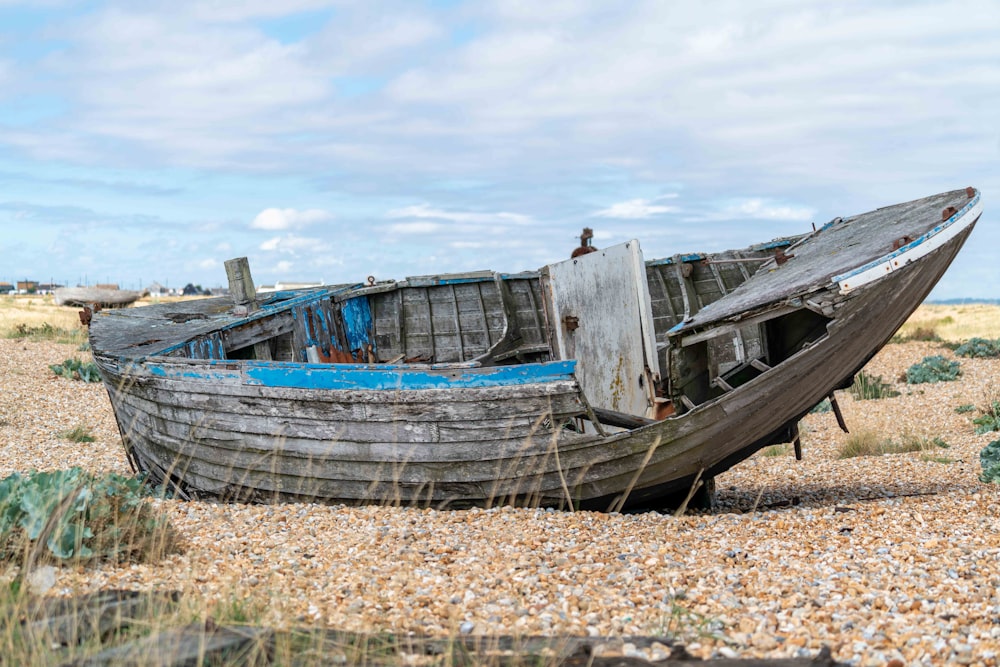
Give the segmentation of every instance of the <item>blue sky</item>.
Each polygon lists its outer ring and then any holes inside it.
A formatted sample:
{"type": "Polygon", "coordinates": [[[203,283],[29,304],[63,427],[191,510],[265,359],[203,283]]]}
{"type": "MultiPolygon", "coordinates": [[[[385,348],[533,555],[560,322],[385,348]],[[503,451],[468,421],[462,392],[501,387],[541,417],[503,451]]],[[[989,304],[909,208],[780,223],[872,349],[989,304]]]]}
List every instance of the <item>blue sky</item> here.
{"type": "Polygon", "coordinates": [[[321,280],[334,283],[482,269],[525,271],[568,257],[584,225],[595,229],[597,246],[639,238],[647,258],[736,247],[808,230],[813,223],[969,185],[981,188],[987,210],[973,237],[932,297],[1000,297],[997,215],[1000,205],[1000,4],[997,0],[820,2],[778,0],[682,2],[496,2],[196,1],[0,1],[0,281],[31,279],[69,284],[118,281],[123,287],[225,284],[224,259],[248,255],[256,283],[321,280]]]}

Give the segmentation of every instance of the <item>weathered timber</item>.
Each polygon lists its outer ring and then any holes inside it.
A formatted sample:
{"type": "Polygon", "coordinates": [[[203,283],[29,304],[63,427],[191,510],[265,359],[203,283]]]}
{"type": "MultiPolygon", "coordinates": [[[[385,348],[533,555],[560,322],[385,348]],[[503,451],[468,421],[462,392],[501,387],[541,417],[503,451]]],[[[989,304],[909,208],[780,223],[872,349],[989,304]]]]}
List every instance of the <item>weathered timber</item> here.
{"type": "Polygon", "coordinates": [[[719,667],[838,667],[843,664],[833,660],[827,647],[810,658],[753,659],[719,658],[703,661],[689,655],[683,643],[664,636],[589,637],[568,636],[556,637],[513,635],[463,635],[443,637],[402,634],[351,632],[333,629],[299,628],[279,631],[248,625],[219,625],[210,619],[203,623],[174,626],[163,620],[176,605],[180,594],[111,590],[75,598],[43,599],[29,605],[23,627],[53,651],[79,654],[83,646],[96,645],[94,652],[62,663],[67,667],[107,667],[136,666],[183,667],[210,664],[257,665],[261,667],[283,664],[343,664],[394,667],[411,662],[416,655],[444,664],[507,667],[540,664],[569,667],[631,665],[681,666],[704,662],[719,667]],[[669,657],[653,661],[625,655],[625,644],[651,655],[669,653],[669,657]],[[142,630],[151,626],[159,628],[144,636],[142,630]]]}
{"type": "Polygon", "coordinates": [[[48,645],[69,646],[107,638],[135,624],[144,625],[149,619],[175,607],[180,595],[176,592],[163,592],[143,593],[125,590],[105,590],[97,593],[71,598],[41,598],[28,605],[23,625],[25,632],[48,645]]]}
{"type": "Polygon", "coordinates": [[[94,287],[67,287],[63,288],[56,288],[53,293],[55,305],[82,307],[91,307],[96,305],[101,308],[120,308],[128,306],[149,294],[143,290],[129,290],[94,287]]]}
{"type": "Polygon", "coordinates": [[[490,271],[262,294],[254,312],[234,312],[232,299],[214,299],[98,313],[91,322],[91,344],[128,451],[135,467],[173,485],[181,495],[269,501],[300,500],[451,506],[505,502],[606,510],[672,505],[683,500],[698,476],[708,480],[767,445],[795,441],[797,420],[861,369],[923,300],[958,253],[983,211],[980,196],[962,189],[832,222],[811,233],[725,253],[684,255],[644,263],[637,240],[532,272],[509,275],[490,271]],[[668,399],[676,412],[659,421],[648,418],[668,399]],[[942,223],[940,209],[955,210],[942,223]]]}

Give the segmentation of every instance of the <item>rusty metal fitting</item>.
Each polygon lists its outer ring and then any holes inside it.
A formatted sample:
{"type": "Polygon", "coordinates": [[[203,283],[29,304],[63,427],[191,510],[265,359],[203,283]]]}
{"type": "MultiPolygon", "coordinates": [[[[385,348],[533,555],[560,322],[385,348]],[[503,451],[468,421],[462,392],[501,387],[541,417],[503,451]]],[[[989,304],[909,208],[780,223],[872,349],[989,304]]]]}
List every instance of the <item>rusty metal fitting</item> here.
{"type": "Polygon", "coordinates": [[[942,211],[942,216],[941,218],[943,222],[947,220],[958,212],[954,206],[949,206],[942,211]]]}
{"type": "Polygon", "coordinates": [[[903,236],[896,239],[893,243],[893,249],[894,251],[912,242],[914,239],[909,236],[903,236]]]}
{"type": "Polygon", "coordinates": [[[571,315],[565,315],[562,320],[564,325],[568,331],[572,332],[579,328],[579,317],[571,315]]]}
{"type": "Polygon", "coordinates": [[[975,189],[971,186],[966,188],[966,190],[967,198],[972,199],[975,195],[975,189]]]}

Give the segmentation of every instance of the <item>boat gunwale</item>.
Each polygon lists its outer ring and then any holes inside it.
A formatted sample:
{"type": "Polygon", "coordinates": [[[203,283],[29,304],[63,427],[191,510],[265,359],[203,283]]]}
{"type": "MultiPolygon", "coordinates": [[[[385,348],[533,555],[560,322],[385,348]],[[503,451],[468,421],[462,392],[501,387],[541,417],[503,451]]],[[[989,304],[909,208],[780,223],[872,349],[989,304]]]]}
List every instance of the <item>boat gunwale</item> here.
{"type": "Polygon", "coordinates": [[[909,255],[915,255],[908,259],[907,263],[917,260],[936,249],[937,246],[929,247],[923,245],[940,235],[952,232],[940,240],[940,244],[945,243],[967,226],[977,221],[982,212],[981,196],[979,189],[974,189],[975,194],[966,205],[940,224],[935,226],[916,239],[881,257],[849,271],[833,276],[831,282],[840,286],[841,293],[846,293],[878,279],[881,275],[860,285],[853,285],[849,286],[844,282],[851,278],[862,274],[880,266],[889,264],[893,260],[909,255]],[[980,208],[979,215],[972,216],[976,208],[980,208]],[[958,225],[964,218],[970,218],[962,224],[958,225]],[[916,251],[921,251],[918,255],[916,251]]]}
{"type": "MultiPolygon", "coordinates": [[[[846,271],[831,276],[827,282],[790,292],[772,300],[744,310],[734,315],[727,315],[696,321],[696,317],[686,318],[666,331],[668,338],[675,339],[682,335],[689,336],[696,332],[704,332],[727,323],[742,322],[747,318],[778,310],[794,301],[816,292],[838,290],[840,296],[846,296],[856,290],[869,285],[885,275],[884,274],[863,283],[846,288],[842,281],[863,273],[919,249],[925,243],[939,234],[948,231],[953,232],[942,240],[942,245],[966,228],[975,224],[982,214],[981,192],[973,187],[975,193],[964,206],[945,221],[933,227],[916,239],[891,252],[846,271]]],[[[804,236],[794,245],[798,245],[816,237],[833,225],[833,221],[804,236]]],[[[719,309],[735,291],[715,301],[697,314],[700,318],[708,308],[719,309]]],[[[933,246],[915,256],[897,269],[901,269],[913,262],[923,258],[939,247],[933,246]]],[[[858,217],[871,214],[883,209],[876,209],[843,221],[848,223],[858,217]]],[[[939,193],[922,199],[927,199],[952,193],[939,193]]],[[[886,208],[906,205],[914,202],[904,202],[886,208]]],[[[739,287],[751,284],[752,277],[739,287]]],[[[760,269],[766,269],[770,265],[764,265],[760,269]]]]}

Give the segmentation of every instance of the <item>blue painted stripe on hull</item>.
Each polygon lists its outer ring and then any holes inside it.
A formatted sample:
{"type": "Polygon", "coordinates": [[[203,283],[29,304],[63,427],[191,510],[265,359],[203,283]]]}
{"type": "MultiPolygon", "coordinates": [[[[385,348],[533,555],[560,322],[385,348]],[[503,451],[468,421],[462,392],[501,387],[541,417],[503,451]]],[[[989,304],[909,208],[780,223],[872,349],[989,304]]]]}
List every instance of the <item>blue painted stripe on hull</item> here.
{"type": "MultiPolygon", "coordinates": [[[[535,364],[480,368],[416,368],[404,366],[349,364],[310,364],[247,362],[242,374],[247,385],[325,390],[400,390],[455,389],[513,386],[574,380],[576,360],[568,360],[535,364]]],[[[228,364],[208,362],[203,366],[186,367],[180,370],[148,361],[144,366],[157,377],[215,381],[233,377],[234,371],[230,368],[216,368],[228,364]]]]}

